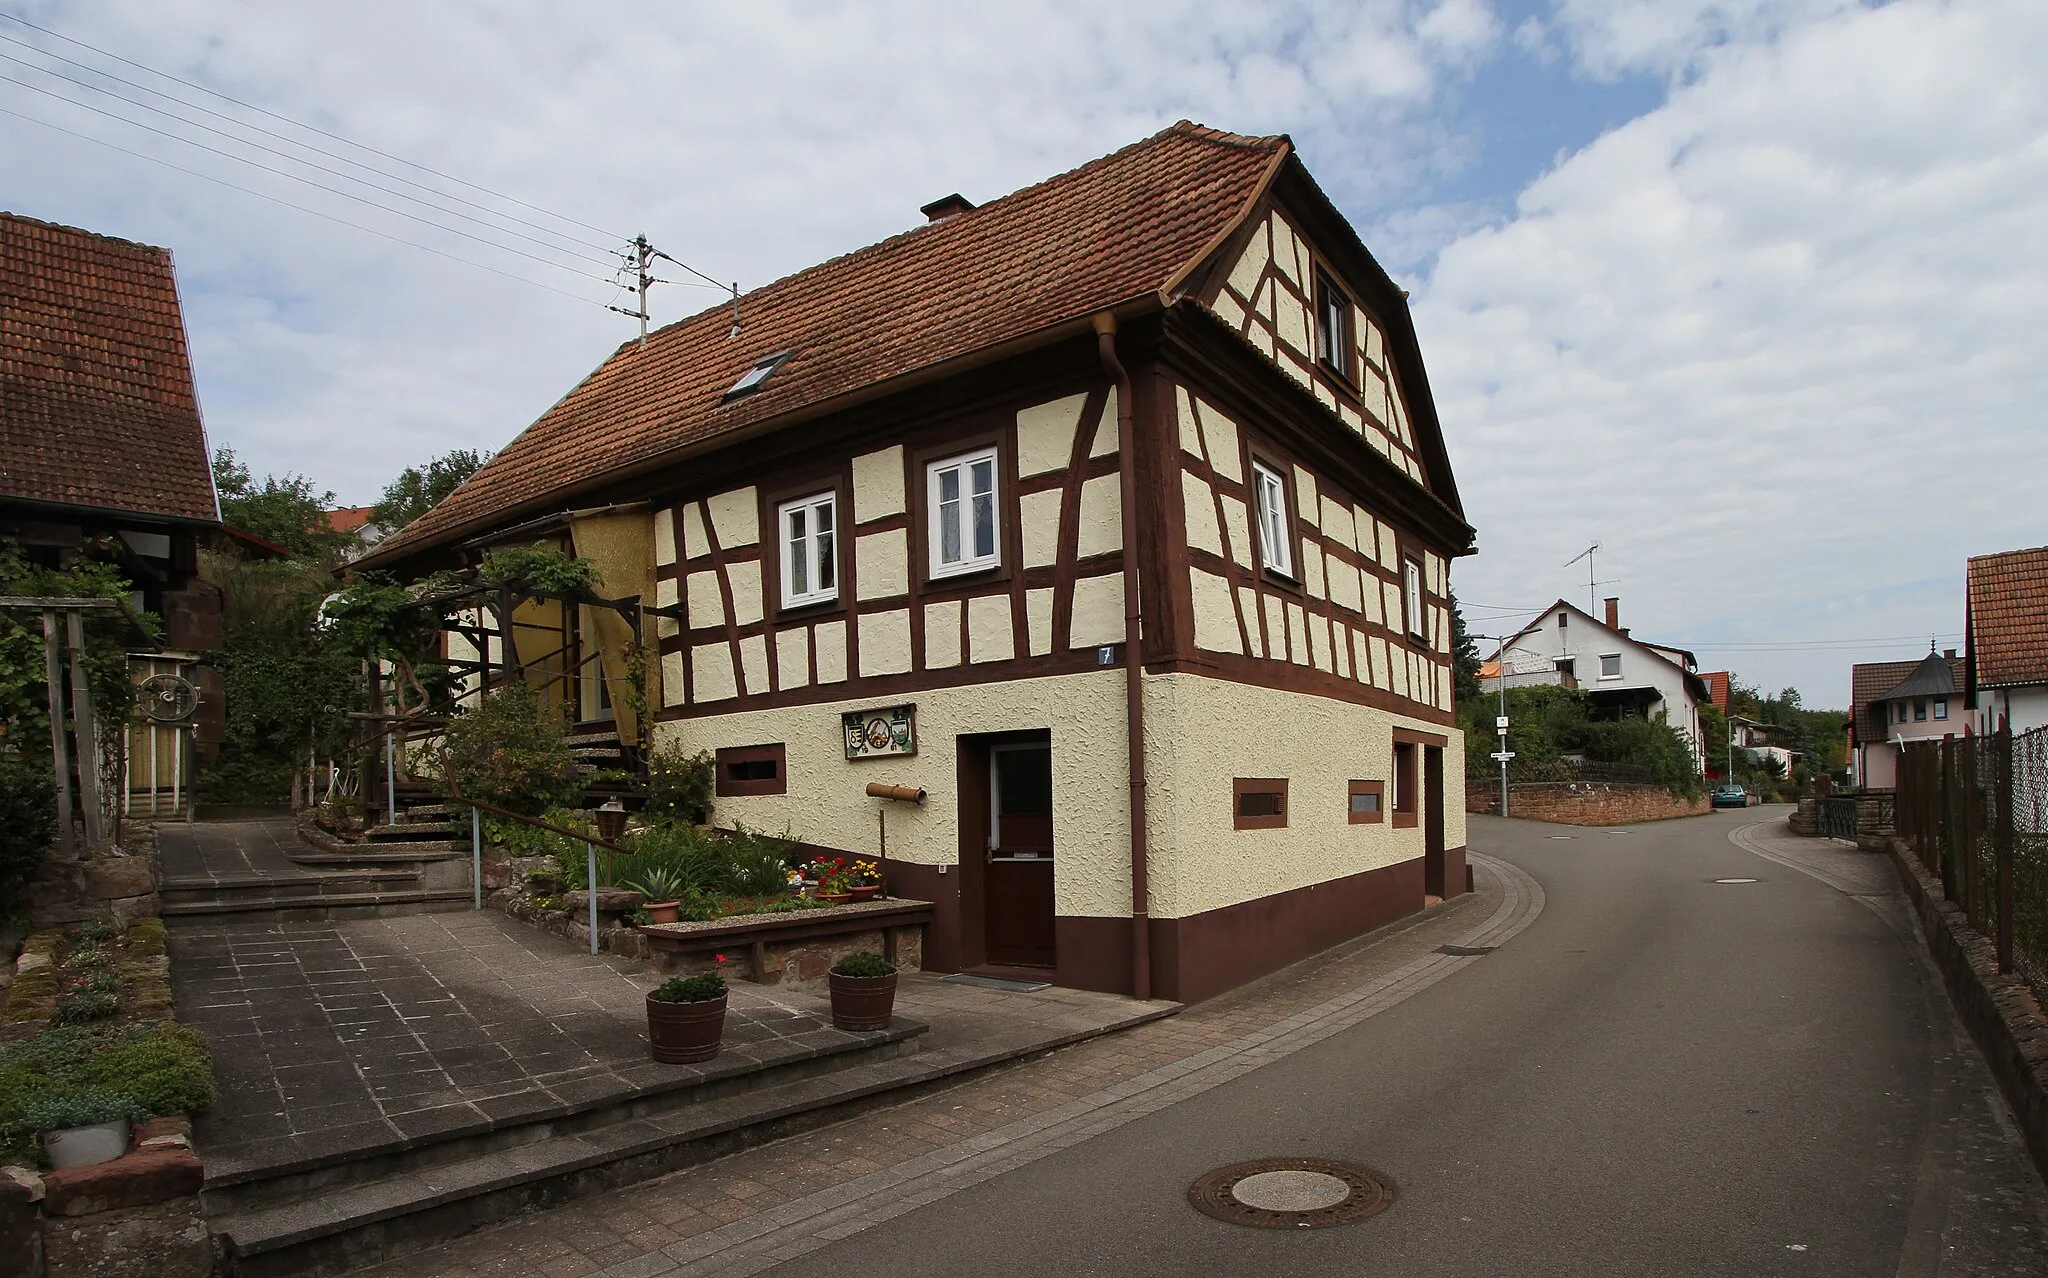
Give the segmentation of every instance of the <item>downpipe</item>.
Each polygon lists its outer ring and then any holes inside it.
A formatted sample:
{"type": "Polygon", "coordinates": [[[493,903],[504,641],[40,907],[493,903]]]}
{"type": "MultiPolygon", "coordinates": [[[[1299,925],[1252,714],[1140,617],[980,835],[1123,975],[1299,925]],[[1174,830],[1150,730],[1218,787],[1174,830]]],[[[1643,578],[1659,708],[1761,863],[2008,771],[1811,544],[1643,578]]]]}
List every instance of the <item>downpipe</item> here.
{"type": "Polygon", "coordinates": [[[1138,503],[1133,398],[1130,379],[1116,352],[1116,321],[1113,312],[1100,312],[1093,319],[1101,362],[1116,386],[1121,518],[1122,578],[1125,607],[1124,632],[1130,823],[1130,874],[1132,909],[1132,993],[1138,1000],[1151,998],[1145,741],[1142,688],[1141,609],[1137,555],[1137,519],[1138,503]]]}

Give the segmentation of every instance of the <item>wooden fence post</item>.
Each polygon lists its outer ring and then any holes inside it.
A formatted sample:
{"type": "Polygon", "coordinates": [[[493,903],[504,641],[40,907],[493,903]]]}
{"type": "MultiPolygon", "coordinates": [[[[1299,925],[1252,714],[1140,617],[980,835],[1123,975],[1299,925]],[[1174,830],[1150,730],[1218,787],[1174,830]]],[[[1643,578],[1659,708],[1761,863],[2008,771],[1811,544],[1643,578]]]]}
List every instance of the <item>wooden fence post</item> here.
{"type": "Polygon", "coordinates": [[[2013,863],[2014,841],[2013,794],[2014,752],[2010,724],[2002,724],[1994,738],[1993,833],[1996,864],[1996,938],[1999,972],[2004,975],[2013,971],[2013,863]]]}
{"type": "Polygon", "coordinates": [[[1985,886],[1982,859],[1980,853],[1983,830],[1983,797],[1979,787],[1980,774],[1978,741],[1974,738],[1946,739],[1955,743],[1957,766],[1952,800],[1957,810],[1958,844],[1966,866],[1965,878],[1967,900],[1966,915],[1972,927],[1981,933],[1984,929],[1985,886]]]}
{"type": "Polygon", "coordinates": [[[1936,793],[1938,804],[1937,814],[1944,894],[1951,901],[1966,900],[1966,888],[1955,859],[1951,796],[1953,783],[1953,739],[1944,738],[1940,746],[1940,781],[1936,793]]]}
{"type": "Polygon", "coordinates": [[[47,609],[43,612],[44,649],[52,745],[52,760],[56,794],[58,847],[67,858],[73,853],[72,795],[65,723],[65,703],[59,651],[58,625],[55,611],[47,609]]]}

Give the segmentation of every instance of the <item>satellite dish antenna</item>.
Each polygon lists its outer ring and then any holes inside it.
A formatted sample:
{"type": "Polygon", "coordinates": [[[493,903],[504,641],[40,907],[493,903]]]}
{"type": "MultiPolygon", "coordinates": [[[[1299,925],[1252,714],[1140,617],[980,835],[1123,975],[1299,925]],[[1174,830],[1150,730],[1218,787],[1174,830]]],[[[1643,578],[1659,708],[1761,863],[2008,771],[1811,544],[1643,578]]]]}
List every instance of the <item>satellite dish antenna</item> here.
{"type": "Polygon", "coordinates": [[[150,676],[139,685],[138,698],[143,714],[154,723],[173,724],[187,722],[196,711],[199,699],[197,690],[187,679],[175,674],[164,673],[150,676]]]}

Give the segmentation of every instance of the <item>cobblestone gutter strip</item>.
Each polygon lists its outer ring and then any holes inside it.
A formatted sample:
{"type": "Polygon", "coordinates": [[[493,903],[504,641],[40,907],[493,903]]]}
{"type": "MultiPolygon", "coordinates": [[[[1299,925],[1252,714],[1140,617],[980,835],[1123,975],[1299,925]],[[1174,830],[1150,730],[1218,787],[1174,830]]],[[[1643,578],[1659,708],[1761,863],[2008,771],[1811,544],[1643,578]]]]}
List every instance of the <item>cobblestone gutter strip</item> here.
{"type": "Polygon", "coordinates": [[[2036,1167],[2048,1178],[2048,1019],[2029,985],[2020,976],[1998,974],[1995,945],[1971,927],[1961,909],[1943,898],[1939,884],[1895,838],[1889,852],[1906,894],[1919,917],[1929,947],[1957,1013],[1979,1047],[2010,1107],[2036,1167]]]}
{"type": "MultiPolygon", "coordinates": [[[[747,1275],[759,1272],[1087,1140],[1226,1083],[1356,1025],[1445,979],[1479,957],[1432,953],[1293,1016],[1074,1101],[810,1195],[609,1267],[600,1278],[651,1278],[655,1275],[747,1275]]],[[[1501,945],[1532,923],[1543,907],[1543,892],[1533,878],[1505,862],[1475,852],[1469,862],[1503,884],[1503,899],[1492,915],[1456,943],[1474,949],[1501,945]]]]}

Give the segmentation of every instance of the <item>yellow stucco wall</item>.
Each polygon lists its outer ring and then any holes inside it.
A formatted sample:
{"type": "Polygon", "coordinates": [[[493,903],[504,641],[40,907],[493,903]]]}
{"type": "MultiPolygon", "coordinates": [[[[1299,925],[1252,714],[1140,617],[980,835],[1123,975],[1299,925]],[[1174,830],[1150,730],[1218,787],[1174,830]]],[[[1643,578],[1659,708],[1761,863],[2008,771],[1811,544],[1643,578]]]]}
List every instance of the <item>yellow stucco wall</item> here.
{"type": "MultiPolygon", "coordinates": [[[[1394,727],[1432,728],[1367,706],[1184,674],[1145,677],[1152,914],[1182,917],[1421,857],[1423,830],[1348,823],[1348,780],[1390,778],[1394,727]],[[1288,777],[1290,822],[1285,829],[1241,831],[1232,828],[1232,781],[1236,777],[1288,777]]],[[[1050,729],[1053,746],[1056,866],[1055,909],[1061,915],[1127,916],[1129,861],[1123,673],[1113,670],[925,691],[916,695],[919,754],[906,758],[847,762],[840,733],[840,713],[884,704],[869,699],[744,712],[664,723],[656,731],[690,750],[782,742],[786,749],[789,789],[785,795],[718,798],[713,817],[867,854],[877,851],[877,802],[863,793],[868,781],[924,787],[931,796],[923,807],[888,804],[889,855],[915,864],[956,864],[958,849],[957,738],[963,734],[1050,729]]],[[[1455,735],[1445,750],[1446,846],[1465,843],[1462,749],[1455,735]]]]}
{"type": "Polygon", "coordinates": [[[890,704],[869,699],[735,713],[660,724],[657,734],[690,750],[783,742],[790,786],[785,795],[717,798],[713,818],[721,826],[735,822],[872,855],[877,849],[877,809],[885,805],[863,793],[868,782],[921,786],[930,796],[925,805],[887,804],[889,856],[918,864],[956,864],[958,845],[957,738],[963,734],[1050,729],[1053,745],[1057,912],[1064,915],[1128,915],[1129,859],[1123,677],[1120,669],[923,691],[915,696],[919,753],[912,757],[852,762],[845,760],[840,713],[890,704]]]}

